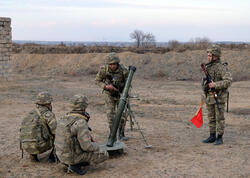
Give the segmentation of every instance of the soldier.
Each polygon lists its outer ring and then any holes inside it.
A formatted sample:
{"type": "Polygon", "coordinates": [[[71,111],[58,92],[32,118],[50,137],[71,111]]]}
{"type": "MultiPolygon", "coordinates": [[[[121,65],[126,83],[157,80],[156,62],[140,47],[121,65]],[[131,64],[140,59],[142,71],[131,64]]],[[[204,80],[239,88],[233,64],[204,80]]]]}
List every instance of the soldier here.
{"type": "MultiPolygon", "coordinates": [[[[117,108],[119,103],[120,95],[125,85],[126,80],[128,76],[128,69],[120,63],[120,60],[116,53],[111,53],[106,56],[106,61],[104,66],[101,66],[99,72],[98,72],[95,80],[97,85],[104,91],[105,95],[105,103],[107,116],[110,132],[109,137],[111,133],[111,131],[112,123],[116,113],[117,108]]],[[[126,122],[125,121],[125,116],[123,115],[121,119],[118,131],[119,135],[119,139],[120,139],[125,141],[129,139],[125,136],[124,131],[126,122]]]]}
{"type": "Polygon", "coordinates": [[[212,79],[212,82],[208,84],[203,78],[202,86],[204,91],[207,91],[203,96],[205,100],[208,112],[208,116],[209,124],[210,135],[207,139],[203,140],[203,143],[213,143],[213,141],[215,145],[218,145],[223,144],[223,138],[225,123],[224,113],[225,109],[225,102],[227,97],[228,89],[230,86],[232,82],[232,78],[227,66],[227,63],[224,63],[224,64],[220,61],[221,51],[220,47],[217,45],[213,45],[212,48],[207,49],[207,58],[209,63],[207,65],[206,63],[208,73],[209,73],[212,79]],[[218,104],[216,104],[216,101],[214,96],[213,91],[215,91],[217,95],[218,104]],[[216,139],[216,130],[218,135],[216,139]],[[220,108],[220,111],[217,109],[220,108]]]}
{"type": "Polygon", "coordinates": [[[90,163],[100,163],[108,159],[109,156],[107,151],[101,151],[99,146],[95,141],[94,143],[90,133],[90,129],[88,125],[89,118],[90,118],[89,114],[85,111],[88,105],[86,97],[81,95],[75,95],[71,100],[71,104],[72,110],[61,118],[58,123],[58,126],[56,132],[55,147],[56,145],[56,152],[60,162],[67,166],[69,171],[74,172],[80,175],[85,175],[86,171],[81,169],[81,166],[87,165],[90,163]]]}
{"type": "Polygon", "coordinates": [[[49,162],[55,162],[56,158],[54,148],[54,144],[55,132],[57,124],[56,120],[55,115],[52,111],[52,107],[51,103],[53,100],[51,95],[47,92],[42,92],[37,95],[36,104],[36,109],[31,111],[24,119],[21,126],[20,133],[20,147],[30,154],[31,161],[38,162],[39,160],[37,155],[45,152],[52,148],[53,148],[49,156],[49,162]]]}

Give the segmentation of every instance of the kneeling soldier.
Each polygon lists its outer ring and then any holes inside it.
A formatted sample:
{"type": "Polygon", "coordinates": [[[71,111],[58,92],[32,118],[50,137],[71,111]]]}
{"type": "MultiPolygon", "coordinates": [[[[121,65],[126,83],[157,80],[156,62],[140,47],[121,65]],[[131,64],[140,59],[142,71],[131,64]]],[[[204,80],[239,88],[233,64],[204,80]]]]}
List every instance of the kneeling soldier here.
{"type": "Polygon", "coordinates": [[[98,143],[93,142],[92,138],[90,134],[90,129],[88,126],[89,114],[85,111],[88,105],[86,97],[81,95],[75,95],[72,99],[71,103],[72,111],[63,116],[58,122],[58,126],[56,132],[56,137],[55,141],[56,151],[58,157],[61,163],[67,166],[69,170],[78,174],[83,175],[87,172],[83,170],[82,171],[81,166],[91,163],[100,163],[108,159],[108,151],[101,152],[98,143]]]}
{"type": "Polygon", "coordinates": [[[53,148],[50,154],[49,158],[49,162],[55,162],[54,140],[55,136],[55,132],[57,124],[55,116],[53,112],[52,111],[52,107],[51,103],[53,99],[51,95],[47,92],[42,92],[38,94],[35,104],[36,102],[36,109],[31,111],[24,119],[21,126],[20,133],[20,147],[30,154],[30,157],[32,161],[36,161],[37,163],[39,160],[37,155],[45,152],[52,148],[53,148]]]}

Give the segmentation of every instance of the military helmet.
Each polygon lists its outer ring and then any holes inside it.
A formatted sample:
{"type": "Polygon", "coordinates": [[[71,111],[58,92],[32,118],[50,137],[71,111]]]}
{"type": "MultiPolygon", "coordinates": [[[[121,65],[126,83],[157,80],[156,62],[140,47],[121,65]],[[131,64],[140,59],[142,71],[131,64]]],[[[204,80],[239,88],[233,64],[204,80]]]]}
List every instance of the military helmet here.
{"type": "Polygon", "coordinates": [[[71,106],[73,110],[76,110],[81,111],[86,109],[88,105],[88,100],[86,96],[78,94],[79,95],[74,95],[71,100],[71,106]]]}
{"type": "Polygon", "coordinates": [[[120,61],[120,60],[116,53],[114,52],[110,53],[106,56],[106,64],[108,64],[119,63],[120,61]]]}
{"type": "Polygon", "coordinates": [[[207,53],[211,53],[212,55],[220,57],[221,55],[221,49],[219,45],[212,45],[211,47],[207,49],[207,53]]]}
{"type": "Polygon", "coordinates": [[[50,103],[54,100],[53,99],[50,93],[46,92],[40,92],[37,96],[35,103],[41,105],[52,104],[50,103]]]}

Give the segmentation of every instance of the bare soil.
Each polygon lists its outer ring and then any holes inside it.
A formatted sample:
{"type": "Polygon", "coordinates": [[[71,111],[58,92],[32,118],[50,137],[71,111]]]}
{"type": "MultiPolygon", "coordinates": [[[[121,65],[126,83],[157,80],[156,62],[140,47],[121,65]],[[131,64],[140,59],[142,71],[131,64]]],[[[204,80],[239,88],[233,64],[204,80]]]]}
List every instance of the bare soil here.
{"type": "MultiPolygon", "coordinates": [[[[134,130],[130,131],[129,123],[127,123],[126,134],[130,139],[126,143],[126,147],[125,154],[114,156],[106,162],[96,165],[86,167],[88,177],[208,177],[250,177],[250,113],[249,109],[250,91],[250,82],[234,82],[230,90],[230,100],[229,113],[225,113],[226,119],[226,130],[224,138],[224,144],[220,146],[215,146],[212,144],[204,144],[200,141],[208,136],[208,128],[205,107],[204,120],[205,124],[198,130],[190,121],[198,108],[200,101],[200,84],[197,82],[181,81],[154,80],[136,79],[133,82],[133,89],[132,93],[139,96],[139,100],[131,100],[132,106],[137,120],[142,128],[147,140],[153,147],[150,149],[144,149],[145,144],[135,124],[134,130]]],[[[22,119],[34,106],[33,102],[36,94],[40,91],[46,90],[52,93],[54,97],[53,109],[58,119],[69,110],[68,100],[73,94],[82,93],[88,96],[90,103],[88,111],[91,115],[91,119],[89,123],[93,130],[93,135],[100,144],[107,140],[108,128],[104,107],[104,97],[101,93],[100,89],[94,84],[94,76],[70,77],[64,77],[36,76],[27,74],[16,76],[10,81],[6,82],[2,82],[0,89],[0,131],[1,135],[0,140],[0,177],[73,177],[77,175],[73,174],[66,174],[60,164],[51,164],[47,163],[48,153],[41,155],[41,163],[30,163],[27,152],[21,160],[21,152],[19,149],[19,130],[22,119]]]]}
{"type": "MultiPolygon", "coordinates": [[[[86,167],[88,177],[245,177],[250,177],[250,81],[234,82],[230,89],[230,99],[229,112],[225,113],[226,121],[226,126],[223,145],[204,144],[200,142],[209,135],[206,110],[203,106],[204,125],[198,130],[190,121],[199,107],[202,92],[198,81],[172,81],[165,77],[159,78],[149,77],[144,79],[141,68],[134,75],[132,94],[140,98],[131,100],[132,108],[149,144],[154,146],[150,149],[145,149],[145,144],[136,125],[131,132],[128,121],[126,128],[126,135],[130,138],[126,143],[125,154],[113,156],[103,163],[86,167]]],[[[41,163],[30,163],[27,152],[21,160],[21,152],[19,148],[19,130],[22,119],[34,106],[34,99],[38,92],[45,90],[51,92],[54,98],[53,107],[57,120],[69,111],[69,98],[78,93],[84,94],[88,96],[90,103],[87,110],[91,116],[89,123],[94,137],[100,144],[106,142],[108,133],[108,125],[105,112],[104,96],[94,82],[95,75],[85,75],[81,73],[76,75],[68,75],[61,73],[54,75],[40,64],[41,72],[37,74],[38,69],[20,71],[14,70],[15,74],[7,81],[1,81],[0,92],[0,177],[79,177],[75,174],[68,174],[63,171],[63,167],[59,164],[48,164],[48,153],[41,154],[41,163]]],[[[60,66],[57,60],[53,66],[59,66],[53,71],[60,71],[60,66]]],[[[40,63],[31,57],[25,58],[40,63]]],[[[102,64],[100,62],[96,62],[92,65],[102,64]]],[[[18,61],[13,60],[16,67],[18,61]]],[[[20,65],[24,64],[24,59],[20,65]]]]}

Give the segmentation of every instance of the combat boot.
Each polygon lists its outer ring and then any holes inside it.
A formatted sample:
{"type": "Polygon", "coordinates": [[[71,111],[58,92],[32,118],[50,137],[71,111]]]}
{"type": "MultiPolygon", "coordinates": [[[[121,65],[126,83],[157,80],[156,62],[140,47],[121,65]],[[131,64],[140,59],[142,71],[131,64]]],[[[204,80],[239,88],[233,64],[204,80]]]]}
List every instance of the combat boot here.
{"type": "Polygon", "coordinates": [[[59,160],[58,159],[56,155],[54,150],[53,149],[49,156],[48,161],[50,163],[55,163],[59,160]]]}
{"type": "Polygon", "coordinates": [[[70,165],[68,168],[69,171],[76,173],[80,175],[82,175],[86,174],[87,171],[80,169],[82,168],[78,165],[70,165]]]}
{"type": "Polygon", "coordinates": [[[122,128],[119,128],[118,132],[119,134],[119,140],[126,141],[128,140],[128,137],[125,136],[124,131],[122,128]]]}
{"type": "Polygon", "coordinates": [[[214,145],[219,145],[223,144],[223,140],[222,136],[224,135],[218,135],[215,142],[214,141],[214,145]]]}
{"type": "Polygon", "coordinates": [[[201,142],[206,143],[211,143],[215,142],[216,138],[216,134],[214,133],[211,134],[210,132],[210,136],[206,139],[201,142]]]}
{"type": "Polygon", "coordinates": [[[39,162],[40,160],[38,158],[37,154],[30,154],[30,158],[31,162],[39,162]]]}

